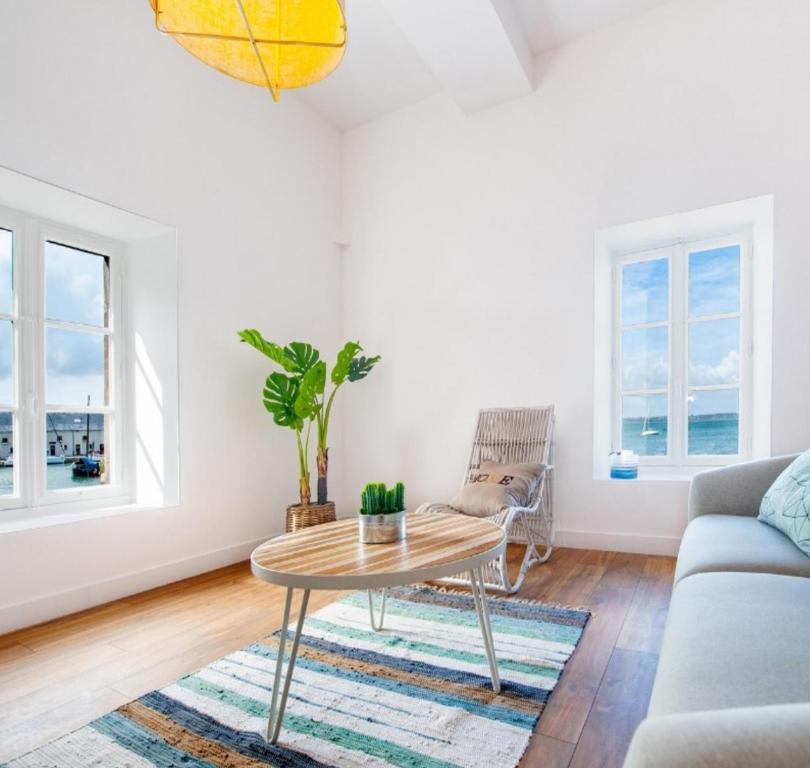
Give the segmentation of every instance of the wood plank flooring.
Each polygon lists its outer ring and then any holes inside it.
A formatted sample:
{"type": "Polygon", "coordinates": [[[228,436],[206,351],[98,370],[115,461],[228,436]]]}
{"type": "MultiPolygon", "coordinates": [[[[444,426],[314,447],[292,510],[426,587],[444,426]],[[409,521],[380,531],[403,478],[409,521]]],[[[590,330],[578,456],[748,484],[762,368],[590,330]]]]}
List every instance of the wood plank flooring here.
{"type": "MultiPolygon", "coordinates": [[[[71,731],[126,702],[162,686],[269,633],[280,625],[284,591],[253,578],[245,562],[0,637],[0,763],[71,731]]],[[[646,711],[667,611],[674,568],[674,558],[562,548],[555,551],[549,563],[531,569],[518,597],[589,608],[593,614],[578,648],[555,691],[520,765],[524,768],[583,768],[620,766],[635,727],[646,711]]],[[[335,599],[340,593],[313,592],[310,603],[312,612],[335,599]]],[[[522,553],[510,544],[510,561],[516,570],[522,553]]]]}

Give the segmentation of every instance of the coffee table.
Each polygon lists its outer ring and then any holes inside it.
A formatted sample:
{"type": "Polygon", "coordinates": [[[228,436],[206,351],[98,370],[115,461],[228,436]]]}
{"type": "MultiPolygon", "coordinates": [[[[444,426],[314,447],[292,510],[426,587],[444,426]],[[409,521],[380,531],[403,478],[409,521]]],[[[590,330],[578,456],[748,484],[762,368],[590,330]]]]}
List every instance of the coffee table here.
{"type": "Polygon", "coordinates": [[[358,539],[358,523],[356,518],[327,523],[280,536],[261,545],[251,554],[251,568],[254,575],[264,581],[287,588],[274,677],[266,739],[273,744],[277,742],[284,714],[311,590],[368,590],[370,624],[375,631],[382,631],[384,621],[386,588],[439,579],[466,572],[469,576],[494,692],[501,691],[483,576],[482,567],[502,554],[506,546],[506,536],[502,528],[488,520],[449,513],[408,514],[407,521],[407,540],[388,544],[359,544],[358,539]],[[279,697],[293,595],[296,589],[304,590],[280,698],[279,697]],[[372,590],[382,590],[379,619],[375,618],[372,590]]]}

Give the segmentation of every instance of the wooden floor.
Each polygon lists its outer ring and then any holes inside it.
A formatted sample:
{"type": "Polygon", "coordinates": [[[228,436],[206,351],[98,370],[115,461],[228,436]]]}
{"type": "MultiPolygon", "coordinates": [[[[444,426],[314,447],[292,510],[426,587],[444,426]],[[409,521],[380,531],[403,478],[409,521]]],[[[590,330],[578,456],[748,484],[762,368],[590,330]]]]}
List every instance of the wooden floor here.
{"type": "MultiPolygon", "coordinates": [[[[281,623],[283,591],[253,579],[245,562],[5,636],[0,636],[0,763],[77,728],[95,718],[269,633],[281,623]]],[[[634,729],[646,711],[668,605],[675,560],[671,558],[557,548],[550,562],[531,570],[518,597],[589,608],[593,614],[579,646],[540,721],[521,765],[545,768],[620,766],[634,729]]],[[[313,611],[334,599],[338,593],[314,592],[310,604],[313,611]]],[[[520,552],[509,552],[516,566],[520,552]]]]}

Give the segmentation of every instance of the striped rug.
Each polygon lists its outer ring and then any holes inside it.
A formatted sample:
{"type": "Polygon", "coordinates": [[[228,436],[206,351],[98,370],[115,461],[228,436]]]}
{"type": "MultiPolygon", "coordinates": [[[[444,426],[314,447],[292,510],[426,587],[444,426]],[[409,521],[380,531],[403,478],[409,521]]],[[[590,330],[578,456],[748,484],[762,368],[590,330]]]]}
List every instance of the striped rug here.
{"type": "Polygon", "coordinates": [[[452,766],[506,768],[517,765],[528,743],[533,729],[582,634],[589,613],[524,601],[492,599],[490,609],[503,692],[493,694],[472,597],[423,587],[390,589],[383,633],[370,629],[366,593],[354,593],[307,618],[278,746],[268,745],[263,739],[278,641],[275,635],[229,655],[159,691],[148,694],[66,736],[6,764],[10,768],[102,766],[106,768],[160,766],[252,768],[260,766],[295,768],[330,766],[355,767],[448,768],[452,766]]]}

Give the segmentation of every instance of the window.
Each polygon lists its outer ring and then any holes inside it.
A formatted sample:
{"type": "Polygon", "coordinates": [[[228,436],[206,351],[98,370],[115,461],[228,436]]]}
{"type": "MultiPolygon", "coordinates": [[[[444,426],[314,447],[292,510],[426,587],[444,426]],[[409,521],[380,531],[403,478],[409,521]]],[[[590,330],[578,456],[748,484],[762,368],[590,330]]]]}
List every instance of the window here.
{"type": "Polygon", "coordinates": [[[46,489],[51,491],[107,484],[110,477],[109,457],[94,453],[94,445],[109,432],[113,414],[111,362],[112,348],[110,286],[110,257],[106,254],[81,249],[47,239],[44,244],[45,264],[45,310],[43,318],[46,355],[46,386],[45,431],[47,440],[70,430],[80,434],[85,449],[70,456],[60,444],[59,461],[47,462],[46,489]]]}
{"type": "Polygon", "coordinates": [[[12,457],[16,446],[19,418],[17,403],[16,369],[15,338],[18,324],[15,295],[14,255],[17,242],[15,230],[11,228],[4,228],[0,219],[0,431],[4,432],[5,442],[11,446],[0,467],[0,500],[5,501],[18,497],[19,472],[12,457]]]}
{"type": "Polygon", "coordinates": [[[127,513],[179,504],[178,311],[177,231],[172,227],[0,167],[0,187],[4,201],[13,201],[16,208],[0,206],[0,533],[68,522],[73,519],[127,513]]]}
{"type": "Polygon", "coordinates": [[[614,257],[613,368],[613,449],[632,449],[640,455],[642,463],[678,466],[719,464],[743,458],[751,454],[750,396],[751,364],[749,273],[751,234],[743,232],[719,239],[692,241],[641,253],[619,254],[614,257]]]}
{"type": "Polygon", "coordinates": [[[121,343],[118,313],[120,292],[117,243],[90,234],[0,209],[0,433],[4,447],[0,452],[0,508],[34,507],[95,497],[102,498],[126,494],[121,471],[121,424],[124,414],[116,356],[121,343]]]}

